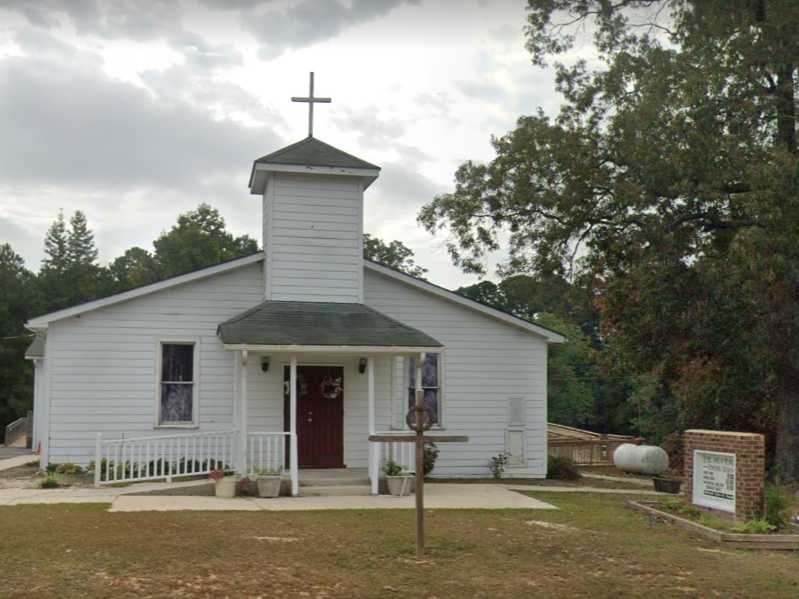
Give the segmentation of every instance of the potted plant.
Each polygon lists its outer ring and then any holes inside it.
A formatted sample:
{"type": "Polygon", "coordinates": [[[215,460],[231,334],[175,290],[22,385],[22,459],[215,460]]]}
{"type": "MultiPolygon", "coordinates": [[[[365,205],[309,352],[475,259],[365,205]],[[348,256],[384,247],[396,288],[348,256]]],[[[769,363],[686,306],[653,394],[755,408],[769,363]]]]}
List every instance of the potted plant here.
{"type": "Polygon", "coordinates": [[[281,484],[281,469],[256,469],[255,474],[255,480],[257,488],[258,496],[264,498],[272,498],[280,496],[281,484]]]}
{"type": "Polygon", "coordinates": [[[679,494],[682,484],[682,480],[679,478],[667,476],[667,473],[662,473],[653,477],[654,491],[673,494],[679,494]]]}
{"type": "Polygon", "coordinates": [[[383,471],[386,477],[388,489],[391,495],[398,496],[404,496],[411,492],[412,488],[413,476],[409,473],[404,472],[401,466],[392,459],[390,459],[383,465],[383,471]]]}
{"type": "Polygon", "coordinates": [[[209,477],[215,484],[215,495],[219,498],[234,498],[236,495],[236,490],[239,479],[239,476],[225,476],[225,472],[221,469],[214,469],[209,473],[209,477]]]}

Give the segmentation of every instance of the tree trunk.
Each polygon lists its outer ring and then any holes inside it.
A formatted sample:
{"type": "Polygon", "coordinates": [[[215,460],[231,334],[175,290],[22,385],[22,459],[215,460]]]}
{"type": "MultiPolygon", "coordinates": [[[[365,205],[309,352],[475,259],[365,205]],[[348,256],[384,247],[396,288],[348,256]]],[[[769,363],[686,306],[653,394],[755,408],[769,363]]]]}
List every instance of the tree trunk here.
{"type": "Polygon", "coordinates": [[[799,481],[799,386],[797,386],[797,377],[787,377],[781,381],[777,399],[777,410],[778,418],[776,434],[776,443],[775,462],[780,477],[790,481],[799,481]]]}
{"type": "Polygon", "coordinates": [[[777,92],[778,144],[791,153],[796,153],[797,149],[796,122],[794,68],[793,64],[785,64],[778,69],[777,92]]]}

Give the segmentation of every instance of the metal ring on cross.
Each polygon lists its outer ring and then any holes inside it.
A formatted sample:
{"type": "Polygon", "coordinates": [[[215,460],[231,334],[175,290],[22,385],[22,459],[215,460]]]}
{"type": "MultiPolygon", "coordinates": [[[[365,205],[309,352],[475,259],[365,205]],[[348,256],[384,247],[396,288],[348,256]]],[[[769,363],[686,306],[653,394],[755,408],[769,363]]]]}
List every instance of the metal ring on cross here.
{"type": "MultiPolygon", "coordinates": [[[[421,426],[422,432],[429,430],[434,425],[434,415],[431,409],[426,406],[422,408],[422,419],[421,426]]],[[[417,416],[416,407],[412,407],[408,412],[405,419],[407,426],[414,431],[419,432],[417,428],[417,416]]]]}

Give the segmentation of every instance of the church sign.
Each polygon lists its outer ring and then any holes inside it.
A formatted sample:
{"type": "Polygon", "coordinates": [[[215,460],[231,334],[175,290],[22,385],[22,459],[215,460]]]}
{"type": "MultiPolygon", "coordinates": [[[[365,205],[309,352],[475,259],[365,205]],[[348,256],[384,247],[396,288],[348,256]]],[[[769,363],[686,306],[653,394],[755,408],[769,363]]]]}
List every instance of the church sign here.
{"type": "Polygon", "coordinates": [[[693,453],[693,504],[736,514],[736,455],[732,453],[725,453],[695,449],[693,453]]]}

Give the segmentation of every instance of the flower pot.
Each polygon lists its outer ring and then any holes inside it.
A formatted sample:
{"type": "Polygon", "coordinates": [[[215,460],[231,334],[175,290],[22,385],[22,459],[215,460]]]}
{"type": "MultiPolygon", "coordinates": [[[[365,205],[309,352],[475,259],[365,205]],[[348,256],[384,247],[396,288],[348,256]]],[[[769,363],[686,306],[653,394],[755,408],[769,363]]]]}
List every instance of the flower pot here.
{"type": "Polygon", "coordinates": [[[680,479],[672,479],[654,478],[653,481],[655,491],[673,494],[679,494],[682,482],[680,479]]]}
{"type": "Polygon", "coordinates": [[[234,498],[236,495],[236,488],[239,481],[239,477],[225,477],[215,482],[215,495],[219,498],[234,498]]]}
{"type": "Polygon", "coordinates": [[[280,496],[281,482],[281,478],[278,474],[274,476],[260,476],[256,479],[258,494],[259,497],[266,498],[272,498],[280,496]]]}
{"type": "Polygon", "coordinates": [[[386,476],[389,493],[394,496],[404,496],[410,494],[414,489],[414,477],[411,475],[401,475],[399,476],[386,476]]]}

